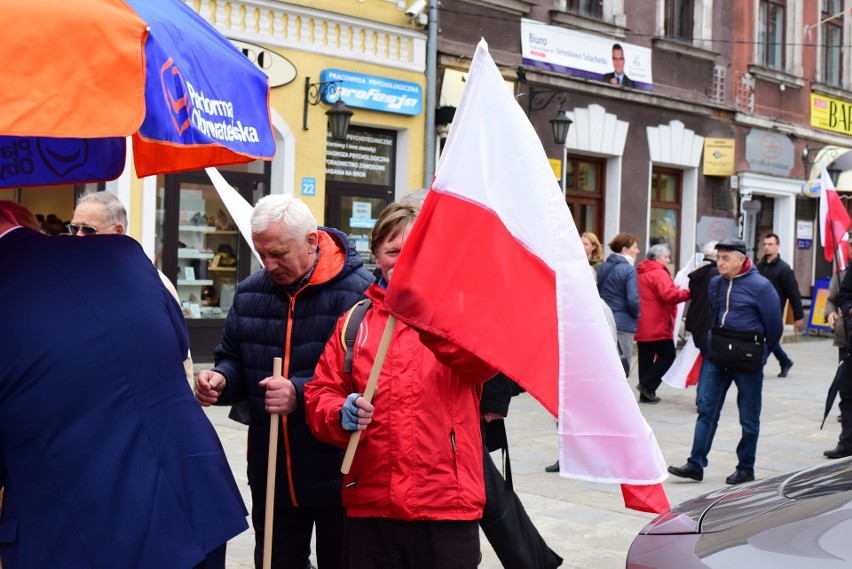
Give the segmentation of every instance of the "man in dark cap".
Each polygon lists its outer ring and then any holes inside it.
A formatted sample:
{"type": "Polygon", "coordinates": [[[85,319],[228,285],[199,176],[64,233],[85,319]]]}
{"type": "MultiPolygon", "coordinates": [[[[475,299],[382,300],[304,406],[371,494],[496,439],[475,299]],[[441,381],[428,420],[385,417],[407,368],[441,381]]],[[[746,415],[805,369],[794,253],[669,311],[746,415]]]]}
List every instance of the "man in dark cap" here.
{"type": "Polygon", "coordinates": [[[704,358],[699,380],[698,413],[691,455],[683,467],[669,467],[668,471],[675,476],[701,481],[726,394],[731,384],[735,382],[738,392],[737,402],[742,433],[737,449],[738,463],[735,472],[726,479],[727,484],[737,484],[754,480],[754,466],[758,437],[762,394],[763,368],[769,353],[782,335],[783,323],[778,307],[778,297],[772,284],[758,272],[746,255],[746,244],[741,239],[726,239],[716,245],[719,275],[712,278],[707,290],[712,327],[721,327],[729,330],[754,332],[763,338],[761,365],[757,371],[740,371],[717,361],[710,347],[714,333],[719,334],[716,328],[711,329],[706,346],[700,346],[704,358]]]}

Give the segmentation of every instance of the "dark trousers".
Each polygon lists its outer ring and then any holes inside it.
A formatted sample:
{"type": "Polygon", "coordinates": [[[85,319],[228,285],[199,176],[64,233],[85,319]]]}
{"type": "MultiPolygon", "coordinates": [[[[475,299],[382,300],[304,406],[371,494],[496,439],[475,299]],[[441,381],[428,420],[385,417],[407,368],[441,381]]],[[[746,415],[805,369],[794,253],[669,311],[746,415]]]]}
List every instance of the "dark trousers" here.
{"type": "Polygon", "coordinates": [[[703,359],[699,380],[698,412],[691,455],[688,462],[694,467],[702,471],[708,464],[707,457],[711,449],[726,394],[733,382],[737,388],[737,403],[742,435],[736,450],[738,458],[737,469],[753,473],[761,418],[763,371],[751,372],[731,372],[720,368],[707,359],[703,359]]]}
{"type": "MultiPolygon", "coordinates": [[[[310,547],[313,529],[316,524],[316,549],[317,565],[319,569],[341,569],[343,565],[343,540],[345,512],[342,507],[313,508],[305,507],[292,508],[288,506],[275,508],[272,541],[272,566],[276,569],[305,569],[311,552],[310,547]]],[[[262,496],[257,496],[253,493],[252,521],[255,532],[255,547],[254,556],[256,569],[262,569],[265,520],[265,510],[262,496]]]]}
{"type": "Polygon", "coordinates": [[[844,449],[852,450],[852,362],[847,362],[845,372],[840,380],[838,387],[838,394],[840,399],[839,404],[841,419],[841,432],[839,438],[838,445],[844,449]]]}
{"type": "Polygon", "coordinates": [[[346,539],[349,563],[348,569],[476,569],[480,561],[479,526],[478,521],[404,521],[381,518],[346,518],[346,539]]]}
{"type": "Polygon", "coordinates": [[[654,394],[661,383],[663,375],[668,371],[676,357],[676,349],[672,339],[646,342],[637,342],[638,348],[638,361],[639,383],[654,394]]]}

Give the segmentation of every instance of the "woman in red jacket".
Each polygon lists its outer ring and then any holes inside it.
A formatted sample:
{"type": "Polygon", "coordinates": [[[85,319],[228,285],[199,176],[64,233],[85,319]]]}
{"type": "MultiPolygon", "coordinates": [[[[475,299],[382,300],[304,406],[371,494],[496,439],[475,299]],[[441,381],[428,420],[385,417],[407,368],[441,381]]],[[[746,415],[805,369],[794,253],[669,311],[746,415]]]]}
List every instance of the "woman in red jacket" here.
{"type": "Polygon", "coordinates": [[[660,384],[663,376],[675,360],[676,352],[674,341],[674,332],[677,304],[690,299],[690,291],[681,289],[674,284],[668,268],[671,258],[671,252],[667,244],[658,244],[648,248],[647,259],[637,266],[637,277],[640,301],[640,311],[635,338],[637,342],[638,352],[639,383],[636,388],[640,393],[639,401],[643,403],[656,403],[660,400],[656,395],[656,391],[660,384]]]}
{"type": "Polygon", "coordinates": [[[476,569],[480,556],[478,523],[485,502],[479,408],[481,384],[495,375],[495,370],[465,350],[397,322],[371,405],[362,396],[389,315],[384,304],[385,290],[393,272],[393,268],[420,208],[394,202],[382,212],[373,230],[371,247],[383,276],[365,292],[372,303],[359,326],[353,349],[352,374],[343,372],[345,316],[341,318],[304,393],[307,422],[318,440],[345,448],[353,431],[363,430],[350,472],[344,476],[342,498],[347,514],[345,553],[351,567],[418,567],[476,569]]]}

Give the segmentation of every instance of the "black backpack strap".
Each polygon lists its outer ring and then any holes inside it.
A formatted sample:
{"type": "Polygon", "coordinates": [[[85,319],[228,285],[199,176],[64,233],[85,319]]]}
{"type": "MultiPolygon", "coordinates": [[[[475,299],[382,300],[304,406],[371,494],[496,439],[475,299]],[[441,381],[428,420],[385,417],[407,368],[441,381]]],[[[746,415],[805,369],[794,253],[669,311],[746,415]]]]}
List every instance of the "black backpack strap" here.
{"type": "Polygon", "coordinates": [[[348,312],[344,321],[344,325],[342,335],[342,339],[345,353],[344,366],[343,372],[351,374],[352,370],[353,349],[359,326],[372,303],[370,299],[364,299],[351,308],[348,312]]]}

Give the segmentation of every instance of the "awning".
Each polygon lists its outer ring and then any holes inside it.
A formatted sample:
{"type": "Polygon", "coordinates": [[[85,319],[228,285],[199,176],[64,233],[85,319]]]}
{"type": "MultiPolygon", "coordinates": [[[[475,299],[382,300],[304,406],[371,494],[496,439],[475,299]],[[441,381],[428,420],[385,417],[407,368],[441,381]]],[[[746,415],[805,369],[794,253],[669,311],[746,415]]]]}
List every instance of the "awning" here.
{"type": "Polygon", "coordinates": [[[829,171],[836,170],[840,172],[835,182],[835,187],[838,192],[847,192],[852,193],[852,148],[848,148],[834,145],[827,145],[817,151],[812,162],[809,179],[819,179],[823,163],[829,171]]]}

